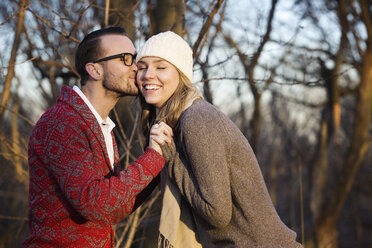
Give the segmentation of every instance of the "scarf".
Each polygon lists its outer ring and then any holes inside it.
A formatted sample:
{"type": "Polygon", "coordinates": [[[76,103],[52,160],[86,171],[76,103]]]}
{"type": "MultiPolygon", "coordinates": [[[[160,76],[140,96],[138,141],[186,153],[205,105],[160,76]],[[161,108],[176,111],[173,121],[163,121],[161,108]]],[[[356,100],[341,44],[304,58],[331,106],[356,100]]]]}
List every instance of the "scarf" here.
{"type": "Polygon", "coordinates": [[[167,167],[161,171],[161,188],[163,197],[162,202],[162,206],[159,229],[158,248],[182,248],[186,247],[191,248],[200,248],[202,247],[196,238],[196,236],[194,231],[195,225],[193,221],[193,217],[187,204],[182,198],[176,184],[169,179],[167,167]]]}

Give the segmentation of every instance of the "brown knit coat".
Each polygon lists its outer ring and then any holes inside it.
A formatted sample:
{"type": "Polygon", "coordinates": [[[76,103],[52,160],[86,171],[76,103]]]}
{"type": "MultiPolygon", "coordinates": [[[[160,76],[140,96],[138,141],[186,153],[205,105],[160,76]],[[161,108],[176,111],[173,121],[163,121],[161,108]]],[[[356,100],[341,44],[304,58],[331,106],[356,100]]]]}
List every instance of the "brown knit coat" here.
{"type": "MultiPolygon", "coordinates": [[[[175,181],[182,195],[184,201],[188,203],[194,219],[194,228],[198,239],[204,247],[233,247],[278,248],[282,247],[291,248],[303,247],[296,240],[296,233],[288,228],[280,219],[271,201],[261,172],[255,156],[247,140],[235,124],[220,111],[212,105],[203,100],[198,99],[182,113],[176,133],[176,140],[177,152],[168,164],[171,179],[175,181]]],[[[165,151],[164,157],[168,156],[175,152],[165,151]]]]}

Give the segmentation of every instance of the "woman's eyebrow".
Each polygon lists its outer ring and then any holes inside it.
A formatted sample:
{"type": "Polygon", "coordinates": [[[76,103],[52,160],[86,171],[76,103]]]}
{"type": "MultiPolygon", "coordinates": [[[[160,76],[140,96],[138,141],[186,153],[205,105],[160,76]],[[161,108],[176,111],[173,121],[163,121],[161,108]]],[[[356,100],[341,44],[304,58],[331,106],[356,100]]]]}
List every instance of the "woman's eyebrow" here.
{"type": "Polygon", "coordinates": [[[154,60],[153,63],[157,63],[164,62],[166,60],[160,59],[156,59],[158,60],[154,60]]]}
{"type": "Polygon", "coordinates": [[[137,64],[142,64],[147,65],[147,63],[143,61],[138,61],[137,64]]]}
{"type": "Polygon", "coordinates": [[[167,61],[163,59],[159,59],[161,58],[158,59],[149,61],[145,61],[141,60],[138,62],[137,61],[137,65],[142,65],[140,64],[147,66],[151,64],[153,64],[157,65],[161,63],[166,63],[167,61]]]}

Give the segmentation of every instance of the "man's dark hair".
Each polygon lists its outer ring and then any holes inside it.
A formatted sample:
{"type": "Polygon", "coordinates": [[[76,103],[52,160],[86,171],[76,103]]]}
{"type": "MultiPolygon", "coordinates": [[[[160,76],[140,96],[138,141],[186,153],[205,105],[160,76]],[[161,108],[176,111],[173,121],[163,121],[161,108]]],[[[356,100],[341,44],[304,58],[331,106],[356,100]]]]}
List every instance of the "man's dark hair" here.
{"type": "Polygon", "coordinates": [[[85,65],[90,62],[100,59],[100,57],[103,53],[103,52],[100,46],[100,37],[111,34],[117,34],[127,36],[126,32],[123,28],[119,27],[107,27],[109,28],[100,29],[92,32],[85,36],[79,45],[75,55],[75,68],[80,76],[81,81],[81,85],[84,85],[87,80],[89,79],[89,75],[85,69],[85,65]]]}

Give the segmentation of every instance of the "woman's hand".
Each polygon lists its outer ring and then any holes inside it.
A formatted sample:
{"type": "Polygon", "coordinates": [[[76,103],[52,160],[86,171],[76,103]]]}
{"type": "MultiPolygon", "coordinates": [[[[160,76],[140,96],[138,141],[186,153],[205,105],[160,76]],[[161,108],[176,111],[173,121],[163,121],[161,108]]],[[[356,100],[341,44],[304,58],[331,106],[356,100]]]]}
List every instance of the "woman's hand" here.
{"type": "Polygon", "coordinates": [[[162,155],[162,152],[161,145],[167,144],[170,145],[172,141],[173,132],[171,128],[166,124],[163,122],[159,122],[161,123],[155,124],[151,127],[149,141],[149,147],[155,150],[162,155]]]}

